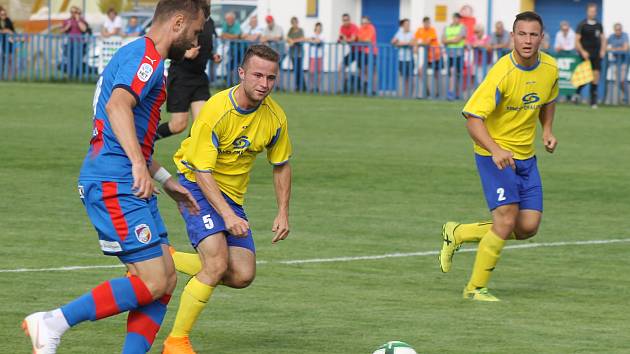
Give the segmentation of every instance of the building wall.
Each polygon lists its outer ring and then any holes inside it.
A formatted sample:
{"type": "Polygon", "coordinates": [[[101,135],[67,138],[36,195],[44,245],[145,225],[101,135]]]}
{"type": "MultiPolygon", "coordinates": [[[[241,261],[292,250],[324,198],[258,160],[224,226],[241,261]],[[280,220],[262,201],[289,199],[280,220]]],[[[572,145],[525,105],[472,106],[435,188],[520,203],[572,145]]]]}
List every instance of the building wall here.
{"type": "Polygon", "coordinates": [[[613,25],[618,22],[622,24],[625,32],[630,32],[630,3],[626,0],[603,0],[603,21],[604,31],[607,36],[613,32],[613,25]]]}

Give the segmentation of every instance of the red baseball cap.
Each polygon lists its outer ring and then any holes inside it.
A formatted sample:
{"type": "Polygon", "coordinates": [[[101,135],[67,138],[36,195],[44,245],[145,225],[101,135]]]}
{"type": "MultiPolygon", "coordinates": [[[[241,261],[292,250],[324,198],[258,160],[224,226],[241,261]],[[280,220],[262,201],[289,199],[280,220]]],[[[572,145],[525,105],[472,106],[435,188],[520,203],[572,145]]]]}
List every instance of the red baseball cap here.
{"type": "Polygon", "coordinates": [[[274,21],[274,20],[273,16],[269,15],[265,17],[266,22],[269,23],[274,21]]]}

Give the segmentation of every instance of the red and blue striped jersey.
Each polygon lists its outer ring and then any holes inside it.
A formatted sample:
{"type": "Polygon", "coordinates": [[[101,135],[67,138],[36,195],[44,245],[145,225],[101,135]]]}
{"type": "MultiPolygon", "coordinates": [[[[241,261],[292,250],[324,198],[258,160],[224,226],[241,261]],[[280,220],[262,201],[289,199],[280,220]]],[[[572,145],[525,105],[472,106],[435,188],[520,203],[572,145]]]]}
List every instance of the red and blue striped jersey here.
{"type": "Polygon", "coordinates": [[[92,136],[89,149],[80,172],[80,179],[87,180],[126,182],[133,181],[131,162],[113,132],[106,110],[106,106],[114,89],[119,88],[125,89],[135,97],[136,103],[133,112],[136,135],[146,161],[150,164],[153,152],[156,132],[160,118],[160,109],[166,98],[164,71],[164,62],[151,39],[142,37],[120,48],[115,54],[104,70],[97,84],[94,97],[93,106],[94,111],[92,136]]]}

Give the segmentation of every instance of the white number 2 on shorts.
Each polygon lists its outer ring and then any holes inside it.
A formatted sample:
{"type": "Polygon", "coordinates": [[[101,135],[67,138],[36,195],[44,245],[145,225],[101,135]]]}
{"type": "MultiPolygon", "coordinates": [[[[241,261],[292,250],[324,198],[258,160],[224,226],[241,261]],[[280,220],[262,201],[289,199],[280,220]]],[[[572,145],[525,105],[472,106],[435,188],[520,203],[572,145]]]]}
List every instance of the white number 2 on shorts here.
{"type": "Polygon", "coordinates": [[[496,200],[501,201],[507,200],[506,199],[505,195],[504,197],[505,190],[504,192],[504,188],[499,188],[497,189],[498,199],[496,200]]]}
{"type": "Polygon", "coordinates": [[[207,230],[208,228],[209,230],[214,228],[214,223],[212,219],[210,214],[202,216],[202,219],[207,230]]]}

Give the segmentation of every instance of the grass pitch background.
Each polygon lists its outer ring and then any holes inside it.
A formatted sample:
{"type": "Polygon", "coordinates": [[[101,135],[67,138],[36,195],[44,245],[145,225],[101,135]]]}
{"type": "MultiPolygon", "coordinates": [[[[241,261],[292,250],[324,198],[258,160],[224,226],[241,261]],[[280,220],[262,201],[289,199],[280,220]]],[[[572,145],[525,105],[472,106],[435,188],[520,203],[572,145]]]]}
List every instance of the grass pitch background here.
{"type": "MultiPolygon", "coordinates": [[[[423,353],[507,353],[630,352],[629,290],[630,278],[630,243],[505,250],[489,287],[504,301],[495,305],[466,302],[460,299],[475,253],[457,253],[452,271],[446,275],[440,273],[435,256],[292,265],[274,263],[284,260],[373,255],[400,252],[439,250],[441,224],[449,219],[467,222],[489,219],[476,171],[470,142],[459,114],[461,103],[292,95],[274,95],[287,112],[294,149],[294,179],[291,212],[292,233],[288,240],[272,247],[270,227],[276,210],[269,165],[261,158],[253,172],[246,207],[254,232],[260,263],[256,280],[248,290],[218,288],[191,336],[198,353],[370,353],[387,340],[404,340],[423,353]]],[[[0,148],[2,159],[0,167],[0,269],[116,264],[116,259],[100,255],[96,237],[76,192],[76,178],[90,138],[93,85],[0,83],[0,148]]],[[[628,212],[630,154],[628,109],[603,107],[595,111],[585,107],[559,105],[554,129],[560,143],[555,155],[544,153],[537,142],[545,195],[545,212],[540,232],[531,242],[550,242],[630,238],[628,212]]],[[[122,276],[122,268],[50,272],[0,273],[0,320],[0,353],[30,353],[29,343],[18,328],[25,314],[59,306],[107,279],[122,276]]],[[[115,353],[121,350],[126,315],[81,325],[65,334],[58,353],[115,353]]],[[[182,222],[173,203],[163,196],[160,204],[172,243],[180,249],[190,249],[182,222]]],[[[162,340],[171,327],[179,297],[187,278],[182,276],[153,352],[160,353],[162,340]]],[[[156,157],[174,173],[171,157],[183,135],[158,142],[156,157]]]]}

